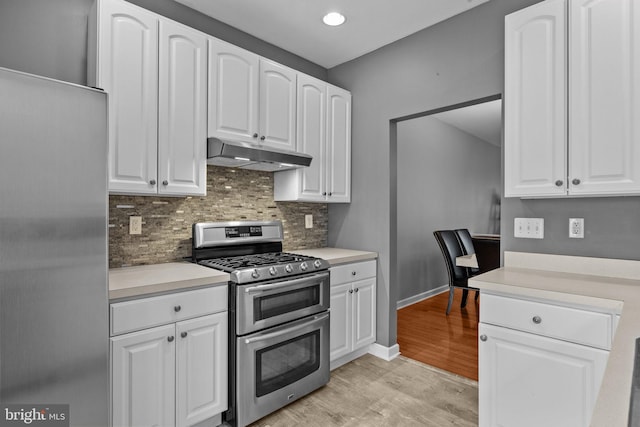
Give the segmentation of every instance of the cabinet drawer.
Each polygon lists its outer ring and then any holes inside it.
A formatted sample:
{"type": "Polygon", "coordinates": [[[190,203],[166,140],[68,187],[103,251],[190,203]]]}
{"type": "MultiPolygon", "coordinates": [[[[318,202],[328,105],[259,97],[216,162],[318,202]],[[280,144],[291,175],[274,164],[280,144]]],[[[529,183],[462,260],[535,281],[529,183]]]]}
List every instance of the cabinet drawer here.
{"type": "Polygon", "coordinates": [[[147,298],[110,304],[111,336],[142,329],[227,310],[228,303],[227,298],[227,285],[182,292],[147,298]]]}
{"type": "Polygon", "coordinates": [[[347,264],[330,268],[331,279],[331,285],[335,285],[377,276],[376,275],[376,261],[374,260],[347,264]]]}
{"type": "Polygon", "coordinates": [[[604,349],[610,349],[612,340],[612,315],[593,311],[508,297],[504,297],[488,294],[481,294],[480,322],[502,326],[514,329],[604,349]]]}

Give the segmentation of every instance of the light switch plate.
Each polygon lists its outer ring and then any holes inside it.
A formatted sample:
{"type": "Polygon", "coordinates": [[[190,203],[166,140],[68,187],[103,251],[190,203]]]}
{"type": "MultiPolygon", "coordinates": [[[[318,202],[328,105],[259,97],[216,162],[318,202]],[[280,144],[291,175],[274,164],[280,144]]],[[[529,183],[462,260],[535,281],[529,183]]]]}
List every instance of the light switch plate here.
{"type": "Polygon", "coordinates": [[[306,229],[310,229],[313,228],[313,215],[311,214],[306,214],[305,217],[305,227],[306,229]]]}
{"type": "Polygon", "coordinates": [[[514,237],[519,238],[544,239],[544,218],[514,218],[514,237]]]}

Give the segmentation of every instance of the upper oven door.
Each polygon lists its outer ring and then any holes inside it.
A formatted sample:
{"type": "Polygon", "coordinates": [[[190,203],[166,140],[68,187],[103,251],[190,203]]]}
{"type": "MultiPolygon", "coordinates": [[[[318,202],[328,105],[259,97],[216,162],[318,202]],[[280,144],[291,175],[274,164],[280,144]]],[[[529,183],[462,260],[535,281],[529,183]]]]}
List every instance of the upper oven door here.
{"type": "Polygon", "coordinates": [[[259,284],[240,285],[236,287],[236,335],[242,335],[327,310],[329,306],[329,271],[319,273],[311,274],[287,280],[272,281],[259,284]]]}

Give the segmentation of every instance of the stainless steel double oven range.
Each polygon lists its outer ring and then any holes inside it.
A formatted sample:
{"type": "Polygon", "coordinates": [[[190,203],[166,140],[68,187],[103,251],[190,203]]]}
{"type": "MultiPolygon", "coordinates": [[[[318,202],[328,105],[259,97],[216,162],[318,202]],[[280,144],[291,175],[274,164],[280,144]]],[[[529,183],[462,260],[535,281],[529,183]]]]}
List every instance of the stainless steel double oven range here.
{"type": "Polygon", "coordinates": [[[193,225],[193,260],[199,264],[230,273],[231,279],[229,286],[229,367],[229,393],[230,407],[225,416],[227,423],[242,427],[278,409],[329,382],[329,266],[326,260],[282,252],[283,229],[280,221],[264,222],[242,221],[238,222],[198,223],[193,225]]]}

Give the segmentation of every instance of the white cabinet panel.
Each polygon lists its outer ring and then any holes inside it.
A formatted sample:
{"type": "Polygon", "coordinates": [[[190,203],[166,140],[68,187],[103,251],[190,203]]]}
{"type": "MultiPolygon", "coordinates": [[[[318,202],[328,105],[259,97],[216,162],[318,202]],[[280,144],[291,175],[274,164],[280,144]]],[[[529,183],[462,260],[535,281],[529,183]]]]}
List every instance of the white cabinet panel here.
{"type": "Polygon", "coordinates": [[[570,148],[570,193],[575,194],[640,193],[640,71],[640,4],[634,0],[578,0],[570,2],[570,62],[569,66],[570,98],[569,132],[570,148]]]}
{"type": "Polygon", "coordinates": [[[299,76],[298,83],[298,107],[297,130],[297,151],[311,155],[313,159],[310,166],[299,170],[301,175],[300,188],[301,197],[307,200],[325,201],[326,191],[326,142],[325,137],[326,133],[326,85],[315,79],[305,76],[299,76]]]}
{"type": "Polygon", "coordinates": [[[601,350],[500,327],[479,323],[479,330],[479,387],[480,427],[516,426],[523,427],[555,426],[560,427],[587,427],[589,423],[608,357],[608,351],[601,350]]]}
{"type": "Polygon", "coordinates": [[[207,40],[203,34],[171,21],[160,22],[159,65],[159,79],[158,190],[159,194],[172,195],[204,195],[206,191],[206,118],[207,40]]]}
{"type": "Polygon", "coordinates": [[[173,426],[175,419],[175,325],[168,325],[116,337],[111,339],[112,389],[112,425],[120,427],[149,426],[173,426]]]}
{"type": "Polygon", "coordinates": [[[505,196],[543,196],[564,195],[566,191],[566,36],[566,6],[564,0],[551,0],[542,2],[507,16],[505,22],[505,171],[505,196]]]}
{"type": "Polygon", "coordinates": [[[258,56],[250,52],[217,39],[209,38],[209,105],[208,118],[209,128],[208,135],[252,142],[257,141],[258,123],[258,83],[259,63],[258,56]]]}
{"type": "Polygon", "coordinates": [[[328,112],[327,117],[327,173],[328,177],[327,190],[328,202],[350,202],[351,182],[351,95],[348,91],[332,86],[327,86],[327,95],[328,112]]]}
{"type": "Polygon", "coordinates": [[[226,312],[180,322],[176,326],[176,337],[178,341],[176,363],[177,368],[176,401],[176,427],[183,427],[191,426],[227,410],[227,342],[228,316],[226,312]]]}
{"type": "Polygon", "coordinates": [[[376,277],[353,283],[354,293],[354,315],[353,336],[354,348],[360,348],[371,343],[375,342],[376,336],[376,277]]]}
{"type": "Polygon", "coordinates": [[[96,85],[106,91],[109,95],[109,191],[153,194],[157,192],[155,183],[157,172],[157,140],[158,34],[158,26],[156,16],[126,2],[101,0],[98,21],[98,60],[96,85]]]}
{"type": "Polygon", "coordinates": [[[273,62],[261,58],[260,63],[260,78],[259,139],[261,144],[282,150],[295,151],[296,147],[296,114],[297,72],[273,62]]]}
{"type": "Polygon", "coordinates": [[[334,360],[347,354],[352,350],[352,337],[353,309],[350,294],[352,290],[351,283],[334,286],[331,286],[330,309],[330,360],[334,360]]]}

